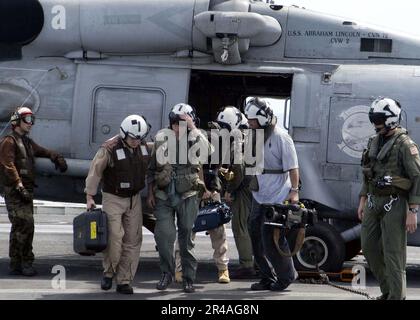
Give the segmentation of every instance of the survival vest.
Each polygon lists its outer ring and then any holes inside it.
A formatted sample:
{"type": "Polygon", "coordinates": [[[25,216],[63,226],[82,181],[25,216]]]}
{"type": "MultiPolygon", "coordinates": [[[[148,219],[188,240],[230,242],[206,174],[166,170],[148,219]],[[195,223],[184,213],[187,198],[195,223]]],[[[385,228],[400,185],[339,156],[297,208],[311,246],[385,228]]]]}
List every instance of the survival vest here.
{"type": "Polygon", "coordinates": [[[103,176],[103,191],[109,193],[122,197],[130,197],[135,195],[145,187],[145,180],[147,165],[147,159],[142,152],[142,147],[145,148],[146,146],[142,144],[131,152],[119,136],[116,136],[105,142],[102,146],[110,152],[113,165],[112,167],[108,166],[105,170],[103,176]]]}

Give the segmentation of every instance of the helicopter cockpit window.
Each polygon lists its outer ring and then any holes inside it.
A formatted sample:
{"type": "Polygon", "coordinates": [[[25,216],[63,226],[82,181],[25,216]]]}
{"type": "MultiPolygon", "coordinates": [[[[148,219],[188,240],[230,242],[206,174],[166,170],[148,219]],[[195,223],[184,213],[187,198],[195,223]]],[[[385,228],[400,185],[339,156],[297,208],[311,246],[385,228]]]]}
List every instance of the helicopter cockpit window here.
{"type": "Polygon", "coordinates": [[[372,52],[391,53],[392,51],[392,39],[377,39],[365,38],[361,38],[361,44],[360,51],[363,52],[372,52]]]}

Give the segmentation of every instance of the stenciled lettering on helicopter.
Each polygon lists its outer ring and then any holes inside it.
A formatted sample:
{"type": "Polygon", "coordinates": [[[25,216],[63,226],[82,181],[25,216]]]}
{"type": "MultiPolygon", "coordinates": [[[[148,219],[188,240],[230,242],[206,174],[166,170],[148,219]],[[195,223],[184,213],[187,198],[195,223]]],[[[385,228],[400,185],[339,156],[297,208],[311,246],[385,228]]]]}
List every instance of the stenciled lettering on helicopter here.
{"type": "Polygon", "coordinates": [[[375,134],[373,127],[369,121],[368,114],[369,106],[362,105],[358,105],[348,109],[340,114],[338,118],[344,120],[342,126],[341,132],[342,136],[342,142],[337,145],[339,149],[351,157],[356,158],[361,158],[362,153],[367,144],[369,138],[375,134]]]}
{"type": "Polygon", "coordinates": [[[51,24],[53,29],[56,30],[65,30],[66,28],[66,8],[62,5],[56,5],[52,7],[51,12],[54,16],[52,17],[51,24]]]}
{"type": "Polygon", "coordinates": [[[328,38],[330,44],[337,45],[349,45],[353,39],[360,39],[362,33],[358,31],[340,31],[334,30],[336,31],[330,30],[288,30],[287,35],[290,37],[302,37],[300,36],[309,37],[321,37],[328,38]]]}

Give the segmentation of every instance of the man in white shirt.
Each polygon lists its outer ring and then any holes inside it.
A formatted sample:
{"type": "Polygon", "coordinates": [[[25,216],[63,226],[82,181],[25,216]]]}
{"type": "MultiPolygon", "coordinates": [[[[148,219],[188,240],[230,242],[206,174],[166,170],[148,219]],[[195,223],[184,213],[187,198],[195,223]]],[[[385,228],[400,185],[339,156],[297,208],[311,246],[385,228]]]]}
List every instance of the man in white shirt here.
{"type": "MultiPolygon", "coordinates": [[[[299,201],[298,187],[299,183],[299,173],[297,156],[293,141],[288,133],[276,126],[276,119],[271,108],[261,99],[252,97],[247,104],[244,111],[251,129],[264,130],[264,157],[255,165],[262,170],[262,174],[257,175],[258,189],[253,190],[253,200],[249,226],[255,262],[259,268],[262,279],[251,286],[251,290],[264,290],[281,291],[287,288],[297,277],[297,273],[294,267],[292,258],[281,256],[277,250],[273,238],[274,226],[264,225],[265,219],[261,204],[280,204],[287,200],[294,204],[299,201]]],[[[279,247],[284,252],[291,253],[286,239],[283,235],[279,240],[279,247]]]]}

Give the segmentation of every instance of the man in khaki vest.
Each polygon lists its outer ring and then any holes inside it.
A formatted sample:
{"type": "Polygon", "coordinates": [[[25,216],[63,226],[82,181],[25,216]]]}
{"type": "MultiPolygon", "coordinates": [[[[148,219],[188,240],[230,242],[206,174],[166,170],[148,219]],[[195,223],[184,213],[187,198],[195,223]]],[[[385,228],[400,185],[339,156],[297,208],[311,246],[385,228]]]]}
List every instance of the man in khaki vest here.
{"type": "Polygon", "coordinates": [[[34,233],[33,202],[33,197],[35,184],[34,157],[40,157],[49,158],[61,172],[67,171],[67,165],[62,155],[50,150],[41,147],[28,137],[35,120],[32,110],[27,107],[19,107],[13,114],[11,118],[12,132],[3,139],[0,144],[0,174],[3,185],[4,183],[5,200],[9,218],[12,225],[10,236],[9,250],[10,262],[10,275],[16,275],[33,276],[37,273],[33,266],[34,257],[32,245],[34,233]]]}
{"type": "Polygon", "coordinates": [[[147,165],[146,157],[148,156],[146,145],[144,141],[150,130],[150,126],[142,116],[136,115],[130,115],[123,120],[120,127],[120,134],[106,141],[98,151],[92,161],[86,181],[86,193],[87,209],[89,210],[95,207],[95,202],[93,198],[96,193],[100,181],[103,181],[102,196],[103,211],[108,215],[108,245],[104,253],[103,266],[104,270],[101,285],[102,290],[110,290],[114,276],[117,284],[116,291],[123,294],[133,294],[133,289],[131,285],[137,269],[142,239],[142,213],[140,191],[144,188],[147,165]]]}
{"type": "Polygon", "coordinates": [[[417,227],[417,220],[418,206],[420,202],[420,161],[418,147],[409,137],[406,130],[399,126],[401,118],[401,106],[397,101],[387,98],[379,98],[373,102],[369,112],[369,119],[375,127],[377,135],[369,140],[367,149],[363,153],[362,164],[364,176],[358,211],[358,215],[362,223],[361,239],[363,252],[372,272],[379,282],[382,295],[377,299],[400,300],[406,298],[406,276],[405,271],[406,261],[407,232],[414,233],[417,227]]]}

